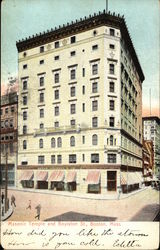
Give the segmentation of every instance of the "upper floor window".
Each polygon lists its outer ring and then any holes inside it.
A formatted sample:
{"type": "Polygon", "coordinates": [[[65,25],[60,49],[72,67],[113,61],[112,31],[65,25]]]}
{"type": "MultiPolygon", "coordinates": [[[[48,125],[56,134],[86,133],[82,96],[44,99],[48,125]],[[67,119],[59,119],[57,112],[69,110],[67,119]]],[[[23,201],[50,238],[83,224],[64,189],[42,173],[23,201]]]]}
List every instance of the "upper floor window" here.
{"type": "Polygon", "coordinates": [[[43,139],[40,139],[39,142],[39,148],[43,148],[43,139]]]}
{"type": "Polygon", "coordinates": [[[82,103],[82,112],[85,112],[85,103],[82,103]]]}
{"type": "Polygon", "coordinates": [[[92,127],[98,127],[98,118],[97,117],[93,117],[92,120],[92,127]]]}
{"type": "Polygon", "coordinates": [[[75,146],[75,138],[76,137],[72,136],[70,138],[70,146],[75,146]]]}
{"type": "Polygon", "coordinates": [[[40,102],[44,102],[44,93],[40,93],[40,102]]]}
{"type": "Polygon", "coordinates": [[[59,122],[57,120],[54,124],[54,127],[57,128],[59,127],[59,122]]]}
{"type": "Polygon", "coordinates": [[[115,101],[114,100],[110,100],[109,104],[110,106],[110,110],[114,110],[115,108],[115,101]]]}
{"type": "Polygon", "coordinates": [[[45,162],[45,156],[38,156],[38,164],[44,164],[45,162]]]}
{"type": "Polygon", "coordinates": [[[51,148],[55,148],[56,144],[55,138],[51,138],[51,148]]]}
{"type": "Polygon", "coordinates": [[[71,104],[70,107],[70,112],[71,114],[75,114],[76,112],[76,104],[71,104]]]}
{"type": "Polygon", "coordinates": [[[57,142],[57,147],[62,147],[62,141],[61,137],[58,137],[57,142]]]}
{"type": "Polygon", "coordinates": [[[83,84],[82,89],[82,94],[85,94],[85,86],[83,84]]]}
{"type": "Polygon", "coordinates": [[[27,80],[24,80],[23,83],[23,90],[27,90],[27,80]]]}
{"type": "Polygon", "coordinates": [[[59,114],[59,106],[56,106],[55,109],[55,116],[58,116],[59,114]]]}
{"type": "Polygon", "coordinates": [[[72,119],[70,122],[71,127],[72,126],[75,126],[76,122],[75,119],[72,119]]]}
{"type": "Polygon", "coordinates": [[[110,127],[114,127],[114,117],[110,117],[109,122],[110,127]]]}
{"type": "Polygon", "coordinates": [[[23,105],[27,105],[27,96],[23,96],[23,105]]]}
{"type": "Polygon", "coordinates": [[[111,36],[115,36],[115,30],[114,29],[110,29],[110,34],[111,36]]]}
{"type": "Polygon", "coordinates": [[[13,119],[10,119],[10,128],[13,128],[14,122],[13,124],[13,119]]]}
{"type": "Polygon", "coordinates": [[[114,82],[110,82],[109,85],[109,90],[110,92],[114,92],[114,82]]]}
{"type": "Polygon", "coordinates": [[[70,96],[73,97],[76,95],[76,89],[73,85],[70,89],[70,96]]]}
{"type": "Polygon", "coordinates": [[[110,74],[114,74],[115,71],[114,64],[110,64],[109,67],[109,72],[110,74]]]}
{"type": "Polygon", "coordinates": [[[23,134],[27,134],[27,126],[25,124],[23,127],[23,134]]]}
{"type": "Polygon", "coordinates": [[[116,154],[108,154],[108,163],[116,163],[116,154]]]}
{"type": "Polygon", "coordinates": [[[110,146],[113,146],[113,135],[111,135],[110,138],[110,146]]]}
{"type": "Polygon", "coordinates": [[[54,98],[57,99],[59,99],[59,90],[55,90],[54,94],[54,98]]]}
{"type": "Polygon", "coordinates": [[[85,144],[85,136],[82,136],[82,143],[85,144]]]}
{"type": "Polygon", "coordinates": [[[24,66],[23,64],[23,69],[27,69],[27,64],[25,64],[24,66]]]}
{"type": "Polygon", "coordinates": [[[5,108],[5,114],[8,114],[8,108],[5,108]]]}
{"type": "Polygon", "coordinates": [[[76,163],[76,154],[72,154],[70,155],[69,156],[69,163],[76,163]]]}
{"type": "Polygon", "coordinates": [[[92,67],[92,75],[94,75],[98,74],[98,64],[93,64],[92,67]]]}
{"type": "Polygon", "coordinates": [[[55,164],[55,155],[51,155],[51,164],[55,164]]]}
{"type": "Polygon", "coordinates": [[[92,93],[97,93],[98,91],[98,83],[97,82],[93,82],[92,85],[92,93]]]}
{"type": "Polygon", "coordinates": [[[40,65],[44,64],[44,60],[40,60],[39,63],[40,65]]]}
{"type": "Polygon", "coordinates": [[[97,50],[98,49],[98,45],[93,45],[92,48],[92,50],[97,50]]]}
{"type": "Polygon", "coordinates": [[[40,123],[40,129],[43,129],[44,128],[44,124],[42,123],[40,123]]]}
{"type": "Polygon", "coordinates": [[[59,83],[59,73],[55,73],[54,77],[54,81],[55,83],[59,83]]]}
{"type": "Polygon", "coordinates": [[[44,118],[44,109],[40,109],[40,118],[44,118]]]}
{"type": "Polygon", "coordinates": [[[40,53],[43,53],[44,51],[44,46],[41,46],[40,49],[40,53]]]}
{"type": "Polygon", "coordinates": [[[98,143],[98,137],[95,133],[92,137],[92,145],[97,145],[98,143]]]}
{"type": "Polygon", "coordinates": [[[41,76],[39,79],[40,88],[42,86],[44,86],[44,76],[41,76]]]}
{"type": "Polygon", "coordinates": [[[85,68],[83,68],[82,71],[82,76],[85,77],[85,68]]]}
{"type": "Polygon", "coordinates": [[[70,54],[70,56],[75,56],[76,55],[76,51],[71,51],[70,54]]]}
{"type": "Polygon", "coordinates": [[[59,55],[58,55],[54,57],[55,62],[56,61],[59,60],[59,55]]]}
{"type": "Polygon", "coordinates": [[[62,156],[61,155],[57,155],[57,163],[60,164],[62,163],[62,156]]]}
{"type": "Polygon", "coordinates": [[[24,111],[23,114],[23,120],[27,120],[27,111],[24,111]]]}
{"type": "Polygon", "coordinates": [[[93,101],[92,102],[92,111],[97,111],[98,109],[98,102],[99,101],[95,100],[93,101]]]}
{"type": "Polygon", "coordinates": [[[73,68],[70,72],[70,79],[72,80],[76,78],[76,70],[74,69],[73,68]]]}
{"type": "Polygon", "coordinates": [[[0,110],[0,115],[3,115],[3,109],[0,110]]]}
{"type": "Polygon", "coordinates": [[[99,154],[91,154],[91,163],[99,163],[99,154]]]}
{"type": "Polygon", "coordinates": [[[76,36],[72,36],[70,39],[71,44],[76,42],[76,36]]]}
{"type": "Polygon", "coordinates": [[[59,41],[58,41],[56,42],[55,43],[55,48],[59,48],[59,41]]]}
{"type": "Polygon", "coordinates": [[[23,142],[23,149],[27,149],[27,141],[25,139],[23,142]]]}
{"type": "Polygon", "coordinates": [[[110,49],[114,49],[115,47],[115,45],[113,44],[111,44],[109,45],[110,49]]]}

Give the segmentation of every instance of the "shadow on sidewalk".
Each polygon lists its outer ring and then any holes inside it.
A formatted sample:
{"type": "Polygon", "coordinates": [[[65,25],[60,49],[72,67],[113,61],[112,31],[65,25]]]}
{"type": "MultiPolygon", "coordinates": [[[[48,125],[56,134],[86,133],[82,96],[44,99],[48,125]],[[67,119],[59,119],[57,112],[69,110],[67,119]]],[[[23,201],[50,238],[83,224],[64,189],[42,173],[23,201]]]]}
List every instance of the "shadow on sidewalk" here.
{"type": "Polygon", "coordinates": [[[132,217],[130,221],[154,221],[155,218],[159,211],[160,207],[158,204],[149,204],[151,205],[147,205],[141,209],[137,214],[136,212],[136,215],[132,217]]]}
{"type": "Polygon", "coordinates": [[[78,213],[71,211],[66,213],[50,218],[48,218],[44,221],[114,221],[118,218],[114,217],[107,217],[103,216],[91,215],[86,214],[78,213]]]}

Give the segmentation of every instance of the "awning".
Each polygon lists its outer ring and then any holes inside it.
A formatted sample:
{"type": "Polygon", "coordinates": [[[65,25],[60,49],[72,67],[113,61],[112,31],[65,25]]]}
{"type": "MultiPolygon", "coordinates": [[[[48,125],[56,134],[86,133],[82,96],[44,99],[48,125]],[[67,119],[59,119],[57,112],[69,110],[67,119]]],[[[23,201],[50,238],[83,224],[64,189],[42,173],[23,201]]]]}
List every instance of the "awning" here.
{"type": "Polygon", "coordinates": [[[142,172],[135,172],[135,173],[137,177],[138,183],[144,182],[143,181],[142,172]]]}
{"type": "Polygon", "coordinates": [[[100,180],[100,171],[94,171],[90,170],[92,171],[88,171],[88,173],[87,177],[86,182],[88,182],[88,184],[99,184],[100,180]]]}
{"type": "Polygon", "coordinates": [[[48,172],[44,171],[41,171],[37,173],[36,180],[39,181],[47,181],[48,177],[48,172]]]}
{"type": "Polygon", "coordinates": [[[149,182],[153,180],[149,177],[145,177],[144,180],[145,182],[149,182]]]}
{"type": "Polygon", "coordinates": [[[127,185],[127,177],[126,172],[121,172],[121,185],[127,185]]]}
{"type": "Polygon", "coordinates": [[[53,171],[49,179],[49,181],[51,181],[60,182],[64,180],[64,171],[60,170],[55,171],[57,170],[53,171]]]}
{"type": "Polygon", "coordinates": [[[136,181],[134,173],[130,172],[128,174],[128,182],[127,180],[128,185],[132,185],[136,183],[136,181]]]}
{"type": "Polygon", "coordinates": [[[72,182],[76,182],[76,172],[74,171],[69,171],[67,175],[66,180],[67,183],[72,182]]]}
{"type": "Polygon", "coordinates": [[[21,182],[23,180],[32,180],[34,175],[34,172],[32,171],[25,170],[27,171],[23,171],[21,176],[20,178],[21,182]]]}
{"type": "Polygon", "coordinates": [[[144,160],[144,164],[149,165],[149,162],[145,161],[144,160]]]}

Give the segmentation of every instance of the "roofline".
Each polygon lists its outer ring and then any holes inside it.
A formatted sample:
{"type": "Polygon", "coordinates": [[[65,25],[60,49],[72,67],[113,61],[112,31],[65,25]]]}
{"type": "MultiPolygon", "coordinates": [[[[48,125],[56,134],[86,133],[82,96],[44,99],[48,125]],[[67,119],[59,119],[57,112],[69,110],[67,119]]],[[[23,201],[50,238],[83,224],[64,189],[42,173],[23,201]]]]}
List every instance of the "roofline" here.
{"type": "Polygon", "coordinates": [[[128,47],[128,49],[132,57],[133,61],[135,65],[140,78],[141,82],[143,82],[145,78],[141,67],[134,47],[125,21],[124,16],[116,15],[115,12],[112,15],[111,13],[104,10],[103,12],[99,12],[98,14],[94,13],[93,15],[89,15],[89,17],[80,18],[80,20],[76,20],[75,22],[68,23],[50,30],[47,30],[47,32],[40,33],[24,39],[18,41],[16,44],[18,51],[18,52],[22,52],[28,49],[43,45],[43,44],[52,42],[61,39],[65,37],[71,36],[84,31],[99,27],[103,25],[110,25],[115,28],[119,28],[121,30],[122,36],[126,43],[128,47]]]}
{"type": "Polygon", "coordinates": [[[148,120],[156,120],[159,125],[160,123],[160,118],[157,116],[145,116],[147,117],[142,117],[142,119],[143,121],[148,120]]]}

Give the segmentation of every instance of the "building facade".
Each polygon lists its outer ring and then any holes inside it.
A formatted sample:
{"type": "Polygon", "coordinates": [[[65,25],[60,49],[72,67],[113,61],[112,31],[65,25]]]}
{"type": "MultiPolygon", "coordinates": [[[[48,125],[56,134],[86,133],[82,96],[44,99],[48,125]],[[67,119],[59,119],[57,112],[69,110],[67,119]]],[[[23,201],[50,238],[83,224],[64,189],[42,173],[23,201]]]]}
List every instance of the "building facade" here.
{"type": "Polygon", "coordinates": [[[144,140],[151,140],[153,142],[154,154],[154,174],[158,176],[160,179],[160,118],[159,118],[155,116],[151,116],[149,117],[143,117],[143,126],[144,140]]]}
{"type": "Polygon", "coordinates": [[[10,186],[14,186],[15,184],[15,178],[17,162],[17,140],[18,142],[17,135],[18,115],[18,99],[17,92],[11,92],[1,97],[1,134],[0,132],[1,138],[1,142],[0,140],[1,146],[1,154],[0,175],[0,184],[3,186],[5,182],[5,178],[6,164],[7,162],[8,174],[8,185],[10,186]]]}
{"type": "Polygon", "coordinates": [[[80,192],[107,193],[111,191],[118,192],[119,188],[123,186],[123,191],[137,187],[141,183],[142,163],[142,84],[144,76],[123,17],[113,15],[103,12],[54,29],[18,42],[17,46],[19,58],[19,115],[18,119],[19,125],[19,145],[17,185],[21,187],[44,188],[62,190],[76,190],[80,192]]]}

